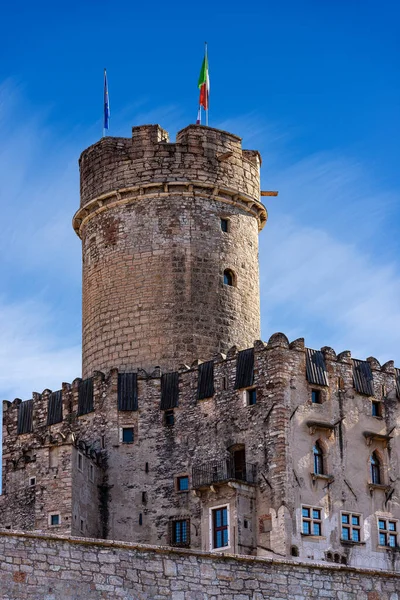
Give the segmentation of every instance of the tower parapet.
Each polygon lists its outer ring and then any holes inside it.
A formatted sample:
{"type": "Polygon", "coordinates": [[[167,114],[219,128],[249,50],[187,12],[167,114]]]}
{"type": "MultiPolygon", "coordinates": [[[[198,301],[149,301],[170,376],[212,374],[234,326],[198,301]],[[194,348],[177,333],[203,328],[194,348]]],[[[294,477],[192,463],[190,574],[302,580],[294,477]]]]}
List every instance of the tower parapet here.
{"type": "Polygon", "coordinates": [[[244,348],[260,337],[259,276],[258,267],[258,233],[268,218],[260,199],[260,156],[257,151],[242,150],[240,138],[224,131],[192,125],[179,132],[175,144],[169,143],[168,134],[156,124],[132,128],[132,138],[105,138],[83,152],[80,159],[81,179],[81,206],[73,220],[75,230],[82,240],[83,252],[83,378],[95,370],[107,370],[117,365],[124,371],[156,365],[172,370],[182,363],[190,363],[196,358],[208,359],[218,352],[226,352],[234,343],[244,348]]]}

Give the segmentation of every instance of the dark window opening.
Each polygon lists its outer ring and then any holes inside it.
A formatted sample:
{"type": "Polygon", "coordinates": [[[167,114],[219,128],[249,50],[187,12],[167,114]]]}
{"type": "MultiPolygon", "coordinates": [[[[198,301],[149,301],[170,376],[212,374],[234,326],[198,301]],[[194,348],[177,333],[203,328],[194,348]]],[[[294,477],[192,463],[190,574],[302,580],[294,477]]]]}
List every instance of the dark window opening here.
{"type": "Polygon", "coordinates": [[[190,544],[190,523],[189,519],[182,519],[178,520],[175,520],[170,523],[170,542],[172,546],[184,547],[188,547],[190,544]]]}
{"type": "Polygon", "coordinates": [[[147,461],[145,464],[145,472],[148,473],[149,473],[149,464],[147,461]]]}
{"type": "Polygon", "coordinates": [[[371,456],[370,462],[371,468],[371,480],[373,484],[377,484],[377,485],[381,484],[381,468],[380,461],[375,451],[371,456]]]}
{"type": "Polygon", "coordinates": [[[223,508],[214,509],[212,512],[213,540],[213,549],[227,547],[229,544],[228,521],[228,507],[221,507],[223,508]]]}
{"type": "Polygon", "coordinates": [[[132,427],[126,427],[122,428],[122,442],[127,444],[135,442],[134,441],[134,428],[132,427]]]}
{"type": "Polygon", "coordinates": [[[60,523],[60,515],[58,514],[52,514],[50,520],[50,524],[53,526],[59,525],[60,523]]]}
{"type": "Polygon", "coordinates": [[[245,448],[241,448],[234,451],[233,452],[234,478],[241,481],[246,481],[246,467],[245,448]]]}
{"type": "Polygon", "coordinates": [[[250,406],[255,405],[257,400],[256,388],[253,388],[246,391],[246,393],[247,405],[250,406]]]}
{"type": "Polygon", "coordinates": [[[142,513],[139,513],[139,525],[142,526],[143,522],[143,517],[142,513]]]}
{"type": "Polygon", "coordinates": [[[314,461],[314,473],[316,474],[320,474],[320,475],[324,474],[323,453],[322,449],[318,441],[314,445],[313,449],[314,461]]]}
{"type": "Polygon", "coordinates": [[[168,426],[173,426],[174,424],[174,411],[172,410],[166,410],[165,413],[165,425],[168,426]]]}
{"type": "Polygon", "coordinates": [[[292,546],[291,549],[291,555],[295,557],[298,557],[299,555],[299,550],[297,546],[292,546]]]}
{"type": "Polygon", "coordinates": [[[83,455],[79,453],[78,454],[78,469],[79,471],[83,471],[83,455]]]}
{"type": "Polygon", "coordinates": [[[189,480],[188,476],[181,476],[177,478],[177,490],[180,491],[188,491],[189,489],[189,480]]]}
{"type": "Polygon", "coordinates": [[[84,523],[83,519],[80,519],[80,531],[83,532],[84,530],[84,523]]]}
{"type": "Polygon", "coordinates": [[[247,529],[249,528],[249,523],[247,519],[244,519],[244,528],[247,529]]]}
{"type": "Polygon", "coordinates": [[[381,417],[382,413],[381,408],[381,402],[377,401],[372,401],[372,416],[377,417],[381,417]]]}
{"type": "Polygon", "coordinates": [[[229,231],[229,220],[224,218],[221,218],[220,221],[221,226],[221,230],[226,233],[230,232],[229,231]]]}
{"type": "Polygon", "coordinates": [[[31,486],[35,486],[36,484],[36,477],[31,477],[29,480],[29,485],[31,486]]]}
{"type": "Polygon", "coordinates": [[[142,503],[145,504],[147,503],[147,493],[146,491],[142,491],[142,503]]]}
{"type": "Polygon", "coordinates": [[[312,390],[311,393],[311,397],[312,403],[315,403],[320,404],[321,402],[321,394],[320,390],[312,390]]]}
{"type": "Polygon", "coordinates": [[[224,284],[228,286],[234,286],[234,276],[233,271],[229,270],[231,269],[226,269],[224,272],[224,284]]]}

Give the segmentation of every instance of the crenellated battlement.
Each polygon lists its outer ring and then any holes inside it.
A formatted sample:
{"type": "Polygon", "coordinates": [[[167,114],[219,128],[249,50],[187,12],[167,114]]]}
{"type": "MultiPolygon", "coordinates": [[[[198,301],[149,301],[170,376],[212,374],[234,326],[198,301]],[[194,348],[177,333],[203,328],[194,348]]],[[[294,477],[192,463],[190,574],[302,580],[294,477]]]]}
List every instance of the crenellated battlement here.
{"type": "Polygon", "coordinates": [[[177,133],[176,143],[169,143],[168,133],[158,125],[144,125],[132,128],[132,139],[106,137],[84,151],[80,157],[81,179],[81,206],[74,217],[73,224],[76,233],[81,236],[82,227],[95,215],[117,205],[176,194],[191,197],[211,196],[228,204],[237,204],[258,218],[260,230],[267,220],[266,209],[260,201],[260,173],[261,157],[257,151],[242,149],[241,138],[227,132],[203,126],[191,125],[177,133]]]}
{"type": "MultiPolygon", "coordinates": [[[[385,402],[400,398],[400,369],[395,367],[393,360],[381,365],[375,357],[369,357],[364,361],[352,358],[350,351],[335,352],[331,347],[324,347],[317,351],[306,348],[303,337],[290,342],[283,333],[272,334],[267,344],[258,339],[253,346],[254,359],[252,363],[253,374],[251,385],[265,385],[270,375],[275,376],[277,371],[284,378],[292,380],[296,377],[301,377],[311,385],[345,393],[359,393],[385,402]],[[319,372],[325,372],[325,377],[318,379],[311,363],[317,354],[319,372]]],[[[119,376],[123,377],[127,373],[116,368],[105,374],[99,371],[94,372],[92,377],[85,380],[77,378],[71,383],[63,383],[60,391],[56,392],[46,389],[41,393],[33,393],[31,400],[23,402],[17,397],[13,402],[3,401],[4,428],[8,440],[18,438],[25,441],[29,436],[66,436],[79,429],[82,422],[94,420],[96,414],[104,416],[111,409],[119,410],[118,403],[119,376]],[[23,423],[19,416],[28,401],[31,413],[23,423]],[[58,414],[59,418],[54,418],[54,414],[58,414]],[[59,407],[57,413],[56,402],[59,407]]],[[[138,369],[134,372],[138,402],[136,410],[145,410],[148,402],[159,405],[162,411],[162,379],[170,375],[156,366],[151,370],[138,369]]],[[[171,409],[195,405],[203,398],[198,398],[198,383],[204,361],[196,360],[191,365],[181,364],[177,371],[177,402],[171,409]]],[[[225,379],[226,391],[233,393],[238,389],[236,382],[239,356],[242,352],[234,345],[226,355],[219,354],[206,364],[212,364],[211,371],[217,397],[221,387],[221,378],[225,379]]],[[[245,352],[252,352],[250,347],[245,352]]]]}

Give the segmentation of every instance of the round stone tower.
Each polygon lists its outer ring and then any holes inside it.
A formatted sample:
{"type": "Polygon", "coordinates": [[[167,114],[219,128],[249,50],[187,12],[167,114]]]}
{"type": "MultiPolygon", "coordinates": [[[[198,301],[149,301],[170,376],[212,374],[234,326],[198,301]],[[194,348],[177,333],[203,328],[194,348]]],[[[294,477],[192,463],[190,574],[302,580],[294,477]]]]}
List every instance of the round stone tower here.
{"type": "Polygon", "coordinates": [[[179,132],[175,143],[169,143],[168,134],[157,125],[144,125],[132,129],[132,139],[105,137],[82,153],[80,160],[81,184],[81,205],[73,220],[74,230],[82,238],[83,274],[83,377],[90,376],[94,370],[106,371],[114,366],[122,370],[152,369],[157,365],[166,370],[174,370],[182,363],[189,364],[195,359],[207,360],[235,345],[242,348],[251,346],[260,336],[259,272],[258,265],[258,233],[267,220],[266,210],[260,202],[260,157],[258,151],[242,150],[240,138],[227,132],[193,124],[179,132]]]}

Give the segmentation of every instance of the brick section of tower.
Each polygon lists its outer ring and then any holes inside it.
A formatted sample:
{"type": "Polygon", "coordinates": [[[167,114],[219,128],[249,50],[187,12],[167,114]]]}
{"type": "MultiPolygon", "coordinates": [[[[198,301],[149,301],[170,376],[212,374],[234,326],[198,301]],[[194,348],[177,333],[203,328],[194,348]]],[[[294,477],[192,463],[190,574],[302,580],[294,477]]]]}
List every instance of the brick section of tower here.
{"type": "Polygon", "coordinates": [[[258,152],[242,150],[240,138],[222,131],[199,126],[190,126],[178,133],[175,145],[168,142],[168,134],[157,125],[133,127],[132,139],[104,138],[81,155],[81,207],[74,219],[75,230],[82,239],[83,259],[83,377],[90,376],[94,370],[107,370],[116,366],[121,370],[152,369],[157,365],[169,370],[175,369],[182,363],[190,364],[194,359],[209,359],[233,346],[247,347],[260,337],[259,275],[258,268],[258,233],[266,221],[266,210],[260,202],[259,172],[260,158],[258,152]],[[224,285],[224,269],[230,269],[234,276],[234,286],[224,285]],[[228,233],[221,230],[221,218],[228,219],[228,233]]]}

